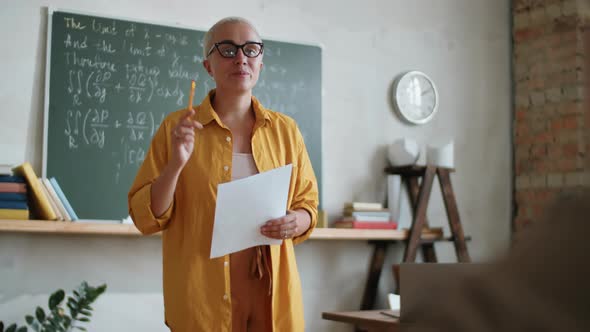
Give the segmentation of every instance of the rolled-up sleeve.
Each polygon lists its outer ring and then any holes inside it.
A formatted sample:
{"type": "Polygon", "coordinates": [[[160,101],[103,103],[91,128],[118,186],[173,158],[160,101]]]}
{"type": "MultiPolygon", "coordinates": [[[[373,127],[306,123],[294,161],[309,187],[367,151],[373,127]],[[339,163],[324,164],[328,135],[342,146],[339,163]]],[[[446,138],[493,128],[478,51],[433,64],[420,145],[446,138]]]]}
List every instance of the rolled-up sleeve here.
{"type": "Polygon", "coordinates": [[[174,207],[174,200],[162,216],[154,216],[151,205],[151,196],[152,184],[158,177],[166,165],[168,160],[168,154],[166,121],[164,121],[155,134],[145,159],[139,169],[135,179],[128,194],[128,203],[129,213],[134,223],[140,232],[147,235],[152,234],[165,229],[173,213],[174,207]]]}
{"type": "Polygon", "coordinates": [[[307,211],[311,218],[310,228],[304,233],[293,239],[293,244],[298,244],[306,240],[311,234],[317,223],[318,203],[318,187],[317,182],[309,156],[299,129],[297,128],[298,145],[297,150],[297,171],[293,199],[290,208],[292,210],[303,209],[307,211]]]}

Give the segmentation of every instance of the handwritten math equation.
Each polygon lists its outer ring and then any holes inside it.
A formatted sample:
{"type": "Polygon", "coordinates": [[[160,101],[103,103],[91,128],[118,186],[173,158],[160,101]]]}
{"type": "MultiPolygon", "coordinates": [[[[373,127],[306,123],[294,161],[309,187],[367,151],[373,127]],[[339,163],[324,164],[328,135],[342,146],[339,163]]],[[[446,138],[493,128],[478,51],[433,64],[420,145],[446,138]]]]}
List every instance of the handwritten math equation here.
{"type": "MultiPolygon", "coordinates": [[[[215,83],[202,67],[202,40],[182,29],[115,20],[73,15],[66,15],[58,22],[64,30],[57,42],[52,59],[52,70],[59,70],[59,112],[51,111],[59,115],[66,150],[74,153],[91,150],[103,153],[116,169],[116,183],[123,168],[135,169],[143,162],[152,137],[168,113],[186,107],[188,100],[188,87],[191,80],[197,81],[197,88],[204,95],[211,89],[215,88],[215,83]]],[[[265,107],[295,116],[300,110],[296,101],[306,94],[308,88],[302,79],[285,79],[297,77],[284,66],[268,60],[253,93],[265,107]]],[[[265,48],[264,59],[280,57],[282,50],[278,48],[265,48]]]]}

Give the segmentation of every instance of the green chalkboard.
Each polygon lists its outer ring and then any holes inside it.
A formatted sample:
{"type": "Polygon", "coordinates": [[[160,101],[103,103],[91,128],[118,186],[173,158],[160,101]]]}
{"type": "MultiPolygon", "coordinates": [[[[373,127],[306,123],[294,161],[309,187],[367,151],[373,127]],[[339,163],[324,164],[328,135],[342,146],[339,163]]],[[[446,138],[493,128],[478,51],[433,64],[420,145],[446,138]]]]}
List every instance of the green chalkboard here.
{"type": "MultiPolygon", "coordinates": [[[[215,84],[202,66],[202,39],[205,32],[188,28],[61,11],[52,11],[48,20],[48,87],[46,95],[44,155],[44,176],[56,178],[80,219],[106,219],[119,220],[127,216],[127,193],[148,149],[152,137],[166,114],[187,106],[190,81],[194,79],[198,81],[195,98],[197,104],[215,84]]],[[[269,40],[265,40],[264,67],[254,94],[266,107],[292,116],[297,122],[303,134],[317,178],[321,182],[321,47],[269,40]]]]}

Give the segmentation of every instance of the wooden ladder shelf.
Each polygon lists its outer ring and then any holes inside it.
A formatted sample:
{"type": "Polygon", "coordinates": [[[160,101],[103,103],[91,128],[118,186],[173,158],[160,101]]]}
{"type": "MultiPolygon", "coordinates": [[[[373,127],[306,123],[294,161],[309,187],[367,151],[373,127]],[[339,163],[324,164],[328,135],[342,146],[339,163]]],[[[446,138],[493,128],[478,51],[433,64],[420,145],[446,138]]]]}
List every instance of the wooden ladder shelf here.
{"type": "MultiPolygon", "coordinates": [[[[415,261],[418,249],[421,248],[424,262],[438,262],[434,248],[434,241],[424,241],[421,237],[422,229],[428,227],[426,213],[435,176],[438,177],[451,232],[451,236],[459,262],[471,262],[466,243],[466,238],[463,231],[455,198],[449,174],[455,170],[428,165],[427,166],[389,167],[385,169],[386,174],[393,175],[400,175],[407,188],[413,212],[413,218],[408,238],[405,242],[405,249],[403,259],[403,263],[410,263],[415,261]]],[[[372,310],[374,306],[378,284],[386,254],[386,250],[389,243],[395,241],[372,241],[374,248],[361,306],[361,310],[372,310]]],[[[442,236],[440,240],[445,240],[442,236]]]]}

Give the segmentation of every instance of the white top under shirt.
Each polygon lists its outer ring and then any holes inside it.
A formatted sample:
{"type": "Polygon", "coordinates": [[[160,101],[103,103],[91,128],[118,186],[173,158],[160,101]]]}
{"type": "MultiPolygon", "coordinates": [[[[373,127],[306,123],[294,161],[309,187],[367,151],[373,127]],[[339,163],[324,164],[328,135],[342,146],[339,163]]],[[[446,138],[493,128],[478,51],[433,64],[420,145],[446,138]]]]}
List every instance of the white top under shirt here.
{"type": "Polygon", "coordinates": [[[257,174],[258,172],[256,165],[253,158],[252,154],[244,153],[235,153],[235,151],[232,155],[232,175],[231,179],[232,181],[253,175],[257,174]]]}

